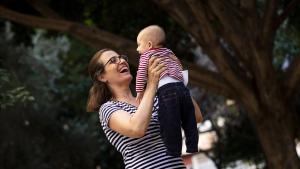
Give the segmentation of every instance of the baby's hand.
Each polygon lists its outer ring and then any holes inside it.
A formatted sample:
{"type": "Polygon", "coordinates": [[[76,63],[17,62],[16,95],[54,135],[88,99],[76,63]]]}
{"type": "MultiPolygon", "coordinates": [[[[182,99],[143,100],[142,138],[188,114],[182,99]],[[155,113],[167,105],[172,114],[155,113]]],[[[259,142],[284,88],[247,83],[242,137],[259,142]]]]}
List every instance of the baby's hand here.
{"type": "Polygon", "coordinates": [[[144,92],[138,92],[136,98],[136,100],[138,104],[139,105],[142,99],[144,92]]]}

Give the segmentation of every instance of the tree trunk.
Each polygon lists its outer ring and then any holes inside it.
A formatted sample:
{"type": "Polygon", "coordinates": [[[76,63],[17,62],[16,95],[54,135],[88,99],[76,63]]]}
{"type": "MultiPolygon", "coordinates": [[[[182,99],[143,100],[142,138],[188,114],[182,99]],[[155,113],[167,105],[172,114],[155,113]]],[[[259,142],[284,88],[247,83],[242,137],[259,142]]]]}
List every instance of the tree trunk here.
{"type": "Polygon", "coordinates": [[[262,118],[262,120],[255,119],[251,119],[255,125],[257,133],[261,143],[264,152],[266,157],[267,167],[270,169],[300,169],[300,161],[298,155],[297,157],[295,141],[294,140],[295,136],[290,126],[294,124],[291,118],[286,118],[286,115],[292,112],[285,112],[280,114],[282,114],[281,118],[275,118],[277,112],[272,110],[268,112],[274,112],[272,113],[266,113],[267,115],[262,118]]]}

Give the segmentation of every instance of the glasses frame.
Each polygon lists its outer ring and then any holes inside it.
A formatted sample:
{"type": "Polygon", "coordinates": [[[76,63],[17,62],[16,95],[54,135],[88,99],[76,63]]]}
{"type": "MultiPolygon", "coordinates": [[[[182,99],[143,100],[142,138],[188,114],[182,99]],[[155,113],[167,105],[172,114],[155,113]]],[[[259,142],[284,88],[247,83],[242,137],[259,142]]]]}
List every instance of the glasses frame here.
{"type": "Polygon", "coordinates": [[[103,66],[102,69],[98,70],[95,74],[95,78],[103,72],[105,68],[105,66],[109,64],[110,63],[115,64],[120,62],[121,60],[122,59],[126,61],[127,63],[128,61],[128,56],[126,55],[117,55],[119,56],[114,56],[109,59],[103,66]],[[112,59],[115,58],[119,58],[117,59],[119,60],[114,63],[112,63],[112,59]]]}
{"type": "Polygon", "coordinates": [[[115,64],[120,62],[121,60],[122,59],[126,61],[127,63],[128,61],[128,56],[126,55],[117,55],[119,56],[115,56],[111,57],[104,65],[103,68],[104,71],[105,66],[110,63],[115,64]],[[119,60],[113,63],[112,60],[113,59],[115,58],[119,58],[117,59],[119,60]]]}

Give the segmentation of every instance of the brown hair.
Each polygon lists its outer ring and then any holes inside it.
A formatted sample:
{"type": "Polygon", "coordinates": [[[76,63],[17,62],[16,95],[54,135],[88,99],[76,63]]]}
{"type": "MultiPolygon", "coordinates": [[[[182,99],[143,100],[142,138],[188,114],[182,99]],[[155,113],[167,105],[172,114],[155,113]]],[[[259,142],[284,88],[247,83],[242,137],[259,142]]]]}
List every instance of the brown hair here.
{"type": "Polygon", "coordinates": [[[86,110],[87,108],[87,112],[97,112],[102,104],[103,104],[109,100],[112,96],[112,94],[109,88],[106,83],[103,82],[98,80],[97,77],[104,71],[102,71],[104,67],[103,63],[100,63],[99,60],[103,53],[107,51],[113,51],[110,49],[102,49],[95,53],[91,60],[90,61],[88,67],[88,71],[90,76],[93,81],[93,84],[89,91],[88,102],[87,100],[87,105],[86,110]]]}

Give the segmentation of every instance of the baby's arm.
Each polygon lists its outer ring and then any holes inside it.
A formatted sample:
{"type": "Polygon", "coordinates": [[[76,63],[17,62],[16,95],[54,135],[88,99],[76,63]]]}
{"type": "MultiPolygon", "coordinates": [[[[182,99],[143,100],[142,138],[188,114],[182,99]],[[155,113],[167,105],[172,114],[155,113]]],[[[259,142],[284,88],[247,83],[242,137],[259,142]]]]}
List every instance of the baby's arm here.
{"type": "Polygon", "coordinates": [[[136,100],[139,101],[141,100],[139,99],[142,99],[143,94],[140,94],[144,92],[144,87],[146,83],[147,76],[148,62],[148,61],[147,57],[142,55],[140,59],[140,60],[137,73],[136,82],[136,88],[137,96],[136,100]]]}

